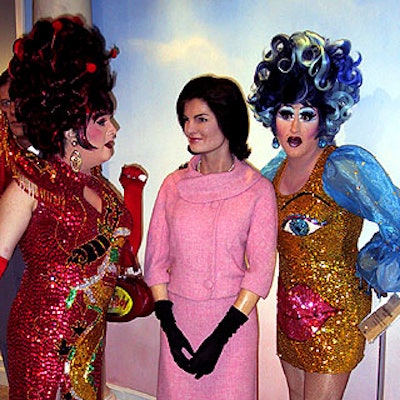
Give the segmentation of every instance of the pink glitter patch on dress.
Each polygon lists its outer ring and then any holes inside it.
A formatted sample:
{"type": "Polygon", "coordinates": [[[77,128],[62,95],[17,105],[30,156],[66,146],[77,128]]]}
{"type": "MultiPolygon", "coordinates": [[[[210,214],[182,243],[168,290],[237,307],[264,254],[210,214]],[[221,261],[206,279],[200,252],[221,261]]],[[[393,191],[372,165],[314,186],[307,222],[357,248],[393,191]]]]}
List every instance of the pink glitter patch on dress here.
{"type": "Polygon", "coordinates": [[[281,282],[278,289],[278,323],[281,330],[291,339],[299,341],[306,341],[315,335],[329,318],[335,315],[338,310],[334,308],[328,303],[323,300],[319,294],[315,293],[306,285],[297,285],[287,291],[281,282]]]}

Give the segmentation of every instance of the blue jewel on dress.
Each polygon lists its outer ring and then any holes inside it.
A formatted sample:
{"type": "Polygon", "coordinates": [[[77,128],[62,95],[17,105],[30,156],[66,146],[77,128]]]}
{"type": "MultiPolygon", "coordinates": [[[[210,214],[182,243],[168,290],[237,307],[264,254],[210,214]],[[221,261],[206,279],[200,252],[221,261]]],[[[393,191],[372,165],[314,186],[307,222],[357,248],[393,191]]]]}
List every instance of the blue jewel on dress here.
{"type": "Polygon", "coordinates": [[[294,219],[290,221],[290,228],[295,235],[298,236],[307,236],[309,233],[309,226],[307,222],[305,220],[301,219],[294,219]]]}
{"type": "Polygon", "coordinates": [[[319,148],[323,149],[324,148],[328,145],[328,143],[326,139],[322,137],[320,137],[318,143],[319,148]]]}

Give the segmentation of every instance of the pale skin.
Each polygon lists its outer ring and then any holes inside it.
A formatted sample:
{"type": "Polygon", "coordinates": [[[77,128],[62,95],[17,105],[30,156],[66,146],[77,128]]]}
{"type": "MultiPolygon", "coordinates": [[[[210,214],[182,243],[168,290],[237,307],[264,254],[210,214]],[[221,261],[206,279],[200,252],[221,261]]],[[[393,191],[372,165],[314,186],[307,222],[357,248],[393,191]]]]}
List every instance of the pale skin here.
{"type": "MultiPolygon", "coordinates": [[[[10,259],[19,240],[29,223],[32,211],[36,206],[36,201],[19,188],[13,181],[1,197],[0,208],[0,238],[3,238],[0,242],[0,255],[8,260],[10,259]],[[15,228],[15,232],[10,228],[15,228]],[[10,221],[16,221],[16,224],[10,221]],[[7,222],[9,218],[10,222],[7,222]]],[[[10,81],[0,86],[0,109],[7,117],[9,127],[17,142],[22,147],[27,148],[30,144],[28,140],[24,135],[23,126],[15,120],[15,103],[9,99],[9,93],[10,81]]]]}
{"type": "MultiPolygon", "coordinates": [[[[296,193],[302,188],[307,181],[317,161],[323,150],[318,147],[318,141],[317,137],[319,125],[318,110],[309,106],[300,104],[281,105],[276,118],[276,135],[287,156],[287,165],[279,184],[278,191],[285,195],[296,193]]],[[[351,373],[331,374],[310,373],[295,367],[281,359],[282,366],[288,384],[290,400],[341,400],[343,396],[349,377],[351,373]]]]}
{"type": "MultiPolygon", "coordinates": [[[[231,168],[233,160],[229,147],[229,142],[219,127],[217,119],[215,115],[206,102],[201,99],[196,98],[186,101],[184,108],[184,133],[188,140],[190,148],[195,153],[201,154],[201,161],[200,170],[201,174],[219,173],[228,171],[231,168]]],[[[243,313],[248,316],[254,308],[259,300],[259,296],[249,290],[241,289],[233,305],[235,307],[243,313]]],[[[152,293],[155,301],[162,300],[168,300],[168,288],[167,284],[159,284],[151,287],[152,293]]]]}

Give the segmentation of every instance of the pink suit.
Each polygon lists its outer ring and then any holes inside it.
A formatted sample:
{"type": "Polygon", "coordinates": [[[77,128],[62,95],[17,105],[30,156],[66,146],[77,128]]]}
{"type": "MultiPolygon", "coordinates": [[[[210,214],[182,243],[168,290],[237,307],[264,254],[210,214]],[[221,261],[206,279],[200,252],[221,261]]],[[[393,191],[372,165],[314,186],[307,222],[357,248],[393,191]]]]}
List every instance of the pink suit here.
{"type": "MultiPolygon", "coordinates": [[[[164,283],[168,285],[169,296],[174,305],[173,310],[178,326],[187,337],[195,351],[214,329],[234,302],[241,288],[249,290],[265,298],[269,291],[273,277],[276,253],[277,215],[275,195],[272,185],[247,163],[235,160],[235,168],[231,172],[203,175],[196,171],[199,156],[191,158],[188,168],[176,171],[166,178],[159,192],[154,208],[148,235],[145,264],[146,281],[151,286],[164,283]]],[[[178,367],[172,359],[165,335],[161,334],[161,348],[157,400],[173,399],[254,400],[257,396],[257,360],[258,326],[257,313],[253,310],[249,319],[230,340],[225,347],[213,373],[198,380],[178,367]]]]}

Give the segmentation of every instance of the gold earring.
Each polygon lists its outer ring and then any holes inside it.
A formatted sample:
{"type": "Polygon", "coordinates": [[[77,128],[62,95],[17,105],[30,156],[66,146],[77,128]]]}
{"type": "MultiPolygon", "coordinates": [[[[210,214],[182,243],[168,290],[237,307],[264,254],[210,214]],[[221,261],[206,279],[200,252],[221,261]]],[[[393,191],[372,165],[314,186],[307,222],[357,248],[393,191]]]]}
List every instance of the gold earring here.
{"type": "Polygon", "coordinates": [[[81,155],[79,151],[75,149],[76,150],[73,150],[70,156],[70,165],[72,169],[75,173],[78,173],[80,170],[82,163],[82,159],[81,155]]]}

